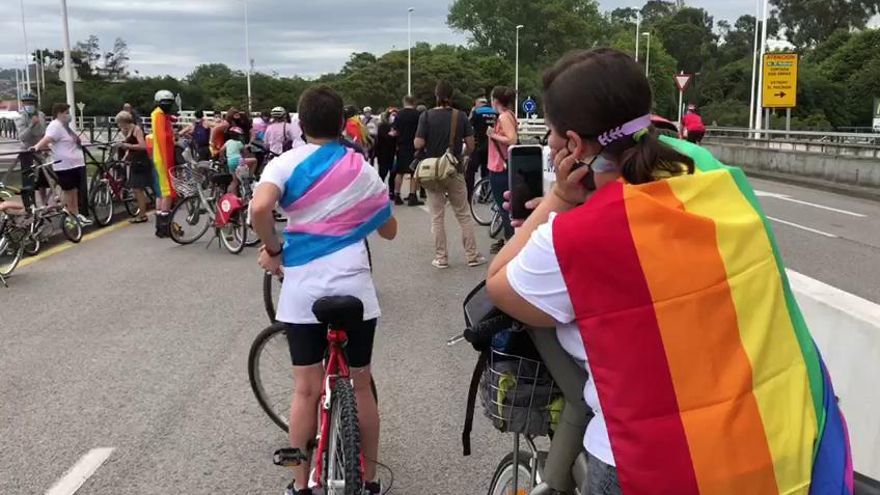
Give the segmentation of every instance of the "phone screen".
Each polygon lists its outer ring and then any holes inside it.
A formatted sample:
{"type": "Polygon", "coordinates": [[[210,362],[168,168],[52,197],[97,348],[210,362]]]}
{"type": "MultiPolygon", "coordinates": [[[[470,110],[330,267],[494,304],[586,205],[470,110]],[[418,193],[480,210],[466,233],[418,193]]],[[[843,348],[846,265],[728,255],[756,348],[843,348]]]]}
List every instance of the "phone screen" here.
{"type": "Polygon", "coordinates": [[[532,199],[543,195],[544,153],[541,145],[519,145],[510,147],[509,164],[509,183],[511,211],[511,218],[519,220],[527,218],[532,211],[525,208],[525,203],[532,199]]]}

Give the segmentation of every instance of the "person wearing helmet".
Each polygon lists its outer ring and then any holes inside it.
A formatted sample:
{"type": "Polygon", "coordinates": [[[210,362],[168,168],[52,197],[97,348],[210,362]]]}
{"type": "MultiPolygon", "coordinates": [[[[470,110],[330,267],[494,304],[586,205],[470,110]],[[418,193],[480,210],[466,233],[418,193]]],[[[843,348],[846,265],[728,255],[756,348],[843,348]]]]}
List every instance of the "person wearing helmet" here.
{"type": "Polygon", "coordinates": [[[361,118],[362,123],[366,129],[370,145],[368,151],[368,160],[372,165],[375,160],[376,156],[375,145],[377,141],[379,120],[373,113],[372,109],[369,105],[363,108],[363,114],[361,118]]]}
{"type": "Polygon", "coordinates": [[[696,144],[699,144],[704,136],[705,132],[705,126],[698,112],[695,104],[689,104],[687,108],[687,112],[682,119],[682,126],[683,136],[689,141],[696,144]]]}
{"type": "Polygon", "coordinates": [[[285,108],[279,106],[273,108],[270,113],[272,121],[267,128],[265,134],[265,143],[268,148],[271,155],[277,156],[288,150],[301,146],[305,143],[302,137],[302,132],[298,119],[290,119],[285,108]]]}
{"type": "Polygon", "coordinates": [[[151,114],[152,134],[152,159],[154,167],[154,191],[156,195],[156,237],[165,238],[170,236],[170,212],[176,192],[170,180],[169,170],[175,166],[175,146],[171,115],[175,100],[173,93],[167,90],[158,90],[155,95],[154,99],[157,105],[151,114]]]}
{"type": "MultiPolygon", "coordinates": [[[[15,120],[16,129],[18,138],[21,143],[21,150],[26,150],[36,145],[44,137],[46,130],[46,117],[37,107],[37,98],[32,92],[26,92],[21,96],[22,106],[18,116],[15,120]]],[[[33,160],[33,153],[23,153],[18,156],[21,165],[23,190],[22,197],[25,205],[30,205],[34,201],[33,190],[35,186],[31,171],[33,160]]]]}
{"type": "Polygon", "coordinates": [[[246,145],[246,135],[244,130],[238,126],[234,126],[229,129],[228,133],[229,139],[225,142],[221,152],[221,157],[225,157],[225,159],[229,173],[234,177],[230,187],[230,191],[237,191],[239,183],[238,176],[244,173],[249,175],[254,173],[257,161],[255,157],[247,156],[246,145]],[[248,169],[239,171],[240,167],[248,169]]]}

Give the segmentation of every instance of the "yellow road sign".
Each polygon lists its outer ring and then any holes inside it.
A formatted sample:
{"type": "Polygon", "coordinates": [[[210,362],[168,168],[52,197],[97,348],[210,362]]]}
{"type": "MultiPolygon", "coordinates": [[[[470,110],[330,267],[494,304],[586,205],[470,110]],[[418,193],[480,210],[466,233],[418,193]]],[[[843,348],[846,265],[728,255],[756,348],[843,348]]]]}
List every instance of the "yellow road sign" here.
{"type": "Polygon", "coordinates": [[[796,107],[797,95],[798,63],[798,55],[793,53],[773,53],[764,55],[763,66],[763,79],[762,106],[766,108],[791,108],[796,107]]]}

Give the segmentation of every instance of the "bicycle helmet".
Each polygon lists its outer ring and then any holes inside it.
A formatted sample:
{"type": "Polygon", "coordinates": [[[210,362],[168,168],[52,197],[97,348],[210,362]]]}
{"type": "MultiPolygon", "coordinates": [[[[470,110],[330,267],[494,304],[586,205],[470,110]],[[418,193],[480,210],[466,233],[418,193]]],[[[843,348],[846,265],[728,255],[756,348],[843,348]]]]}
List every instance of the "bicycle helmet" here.
{"type": "Polygon", "coordinates": [[[286,113],[286,111],[284,107],[278,106],[273,108],[272,108],[270,113],[272,117],[277,118],[283,117],[286,113]]]}
{"type": "Polygon", "coordinates": [[[236,126],[234,126],[230,128],[229,131],[230,134],[243,135],[243,131],[240,127],[236,126]]]}
{"type": "Polygon", "coordinates": [[[372,113],[372,108],[369,106],[367,106],[363,108],[363,113],[372,113]]]}
{"type": "Polygon", "coordinates": [[[174,94],[168,90],[160,90],[155,93],[154,99],[156,103],[169,102],[174,102],[175,100],[174,94]]]}
{"type": "Polygon", "coordinates": [[[23,102],[37,102],[38,100],[37,96],[34,93],[30,92],[26,92],[21,95],[20,100],[23,102]]]}

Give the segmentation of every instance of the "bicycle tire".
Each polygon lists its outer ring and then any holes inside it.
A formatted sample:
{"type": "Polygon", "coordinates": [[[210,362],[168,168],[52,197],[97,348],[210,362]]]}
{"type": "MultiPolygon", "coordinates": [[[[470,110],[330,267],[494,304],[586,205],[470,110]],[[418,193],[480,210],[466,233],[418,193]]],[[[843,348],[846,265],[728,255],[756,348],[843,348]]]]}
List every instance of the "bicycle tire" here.
{"type": "MultiPolygon", "coordinates": [[[[251,387],[259,405],[274,423],[287,433],[289,429],[289,418],[281,414],[274,406],[263,382],[263,376],[260,365],[264,355],[264,350],[269,343],[280,335],[286,346],[287,340],[284,323],[274,323],[261,331],[254,340],[249,351],[248,362],[248,374],[251,387]]],[[[289,409],[295,383],[286,388],[291,392],[287,398],[287,405],[289,409]]],[[[285,367],[288,377],[290,376],[290,367],[285,367]]],[[[289,363],[289,350],[286,363],[289,363]]]]}
{"type": "Polygon", "coordinates": [[[263,279],[263,297],[264,307],[268,317],[269,317],[270,323],[276,323],[276,318],[275,317],[277,308],[274,295],[280,294],[280,284],[274,291],[273,288],[276,284],[275,280],[279,280],[279,284],[284,278],[278,279],[273,274],[266,272],[263,279]]]}
{"type": "Polygon", "coordinates": [[[0,237],[0,276],[5,277],[9,277],[14,271],[23,257],[24,249],[24,244],[14,244],[10,237],[5,234],[0,237]]]}
{"type": "Polygon", "coordinates": [[[208,212],[203,210],[199,196],[189,196],[178,202],[172,210],[170,220],[172,223],[170,230],[170,237],[176,243],[182,245],[187,245],[197,241],[206,233],[211,225],[211,216],[208,212]],[[186,236],[187,232],[196,234],[191,237],[186,236]],[[201,220],[204,225],[198,226],[201,220]],[[178,218],[182,213],[182,217],[178,218]]]}
{"type": "Polygon", "coordinates": [[[330,430],[327,455],[322,478],[325,482],[325,494],[330,495],[363,495],[363,473],[361,467],[361,458],[360,435],[355,395],[350,381],[346,379],[337,379],[334,385],[331,399],[330,430]],[[338,486],[341,480],[343,486],[338,486]]]}
{"type": "Polygon", "coordinates": [[[473,187],[469,206],[471,215],[477,224],[482,226],[486,226],[490,225],[491,220],[488,216],[487,208],[491,209],[491,205],[494,200],[491,194],[491,185],[487,177],[478,181],[473,187]]]}
{"type": "Polygon", "coordinates": [[[100,226],[108,226],[112,221],[114,213],[114,206],[113,195],[108,183],[101,180],[96,176],[93,180],[93,186],[89,192],[89,205],[94,217],[95,223],[100,226]],[[102,213],[106,207],[106,216],[102,213]]]}
{"type": "Polygon", "coordinates": [[[220,241],[230,254],[238,254],[242,252],[245,246],[247,234],[247,227],[244,215],[244,208],[231,215],[226,225],[219,229],[220,241]]]}
{"type": "Polygon", "coordinates": [[[127,213],[131,217],[136,217],[141,213],[135,197],[134,192],[132,189],[126,187],[122,189],[122,200],[127,213]]]}
{"type": "Polygon", "coordinates": [[[492,219],[491,223],[489,227],[489,234],[491,238],[496,239],[503,230],[503,218],[501,212],[494,210],[492,219]]]}
{"type": "Polygon", "coordinates": [[[41,246],[41,240],[37,237],[32,235],[28,235],[25,240],[24,245],[24,252],[29,256],[34,256],[38,254],[40,250],[41,246]]]}
{"type": "Polygon", "coordinates": [[[61,229],[65,237],[70,241],[74,243],[79,243],[82,239],[83,234],[82,229],[82,225],[79,219],[74,215],[68,212],[65,212],[61,222],[61,229]]]}
{"type": "MultiPolygon", "coordinates": [[[[503,458],[497,466],[493,475],[487,495],[508,495],[510,492],[514,470],[513,463],[513,452],[510,452],[503,458]]],[[[530,493],[534,487],[531,484],[531,474],[529,462],[531,458],[531,454],[524,451],[519,451],[517,461],[518,466],[517,495],[524,495],[530,493]]],[[[540,475],[536,475],[538,478],[535,484],[541,484],[540,475]]]]}

